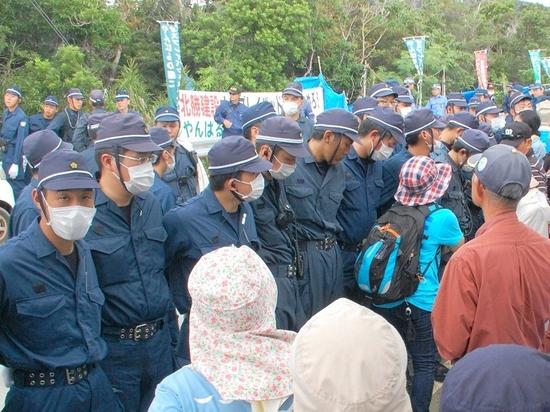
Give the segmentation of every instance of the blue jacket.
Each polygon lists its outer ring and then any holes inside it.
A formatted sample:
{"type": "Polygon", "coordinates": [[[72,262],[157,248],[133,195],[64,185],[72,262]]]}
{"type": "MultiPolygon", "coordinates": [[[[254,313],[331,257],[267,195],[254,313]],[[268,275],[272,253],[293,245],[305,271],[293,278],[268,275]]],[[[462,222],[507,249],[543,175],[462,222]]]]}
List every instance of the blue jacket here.
{"type": "Polygon", "coordinates": [[[37,131],[43,130],[47,129],[49,125],[53,119],[46,119],[44,118],[42,113],[38,113],[29,117],[29,125],[30,127],[29,134],[31,134],[37,131]]]}
{"type": "Polygon", "coordinates": [[[394,196],[397,190],[399,183],[399,177],[402,166],[408,160],[414,156],[407,150],[405,149],[394,155],[382,163],[382,177],[383,185],[378,208],[378,216],[380,216],[388,210],[394,202],[394,196]]]}
{"type": "Polygon", "coordinates": [[[31,179],[31,181],[21,192],[15,203],[14,207],[10,216],[9,229],[9,236],[13,237],[17,236],[27,229],[39,216],[39,210],[36,208],[32,199],[32,191],[37,187],[38,181],[35,179],[31,179]]]}
{"type": "Polygon", "coordinates": [[[58,112],[47,128],[52,130],[65,142],[72,143],[73,135],[81,114],[81,111],[75,111],[69,108],[66,108],[60,112],[58,112]]]}
{"type": "Polygon", "coordinates": [[[28,134],[29,130],[28,118],[19,105],[12,113],[6,109],[3,110],[3,116],[2,127],[0,130],[0,137],[5,140],[6,146],[6,152],[3,161],[3,167],[7,175],[7,172],[12,164],[17,164],[19,167],[19,173],[17,179],[24,179],[24,172],[22,164],[23,142],[28,134]]]}
{"type": "Polygon", "coordinates": [[[198,176],[197,165],[198,159],[195,151],[191,152],[182,146],[176,143],[175,160],[176,164],[174,170],[163,175],[162,180],[170,186],[176,198],[176,204],[181,205],[193,197],[198,193],[198,176]]]}
{"type": "Polygon", "coordinates": [[[166,257],[169,265],[168,272],[175,305],[180,313],[187,313],[190,308],[190,301],[186,287],[188,277],[192,269],[201,256],[218,248],[233,245],[239,246],[247,245],[258,251],[259,243],[251,206],[246,203],[241,203],[237,212],[233,213],[226,212],[215,196],[213,191],[208,186],[204,191],[183,205],[171,210],[164,218],[164,226],[168,234],[166,245],[166,257]]]}
{"type": "Polygon", "coordinates": [[[165,264],[164,243],[167,234],[162,225],[162,213],[158,201],[148,192],[134,196],[130,206],[131,216],[130,226],[126,221],[121,209],[100,190],[96,195],[96,214],[86,238],[89,244],[97,271],[100,285],[105,295],[106,301],[102,318],[104,326],[119,327],[133,326],[165,317],[172,306],[167,280],[164,275],[165,264]]]}
{"type": "Polygon", "coordinates": [[[95,159],[95,147],[92,145],[83,151],[81,153],[85,160],[88,171],[94,176],[96,176],[96,174],[99,170],[99,168],[95,159]]]}
{"type": "Polygon", "coordinates": [[[223,127],[222,137],[233,135],[242,135],[242,119],[241,117],[243,113],[248,107],[241,103],[240,102],[234,106],[230,101],[222,100],[216,110],[214,115],[214,119],[218,124],[222,125],[224,120],[229,120],[232,124],[231,128],[227,129],[224,125],[223,127]]]}
{"type": "Polygon", "coordinates": [[[426,104],[426,108],[430,109],[434,115],[434,116],[439,117],[441,117],[445,115],[445,111],[447,104],[447,99],[444,95],[441,95],[437,96],[432,96],[429,100],[427,106],[426,104]]]}
{"type": "Polygon", "coordinates": [[[100,336],[101,328],[101,310],[105,299],[99,285],[89,248],[84,241],[76,241],[75,246],[78,252],[78,270],[75,278],[66,260],[43,235],[37,220],[27,230],[17,237],[9,240],[7,244],[0,248],[0,354],[1,362],[11,368],[30,369],[48,369],[73,366],[101,361],[107,355],[107,345],[100,336]]]}
{"type": "Polygon", "coordinates": [[[153,185],[149,191],[156,197],[160,204],[162,213],[164,215],[170,210],[176,206],[176,197],[172,190],[170,186],[159,177],[157,173],[155,173],[154,181],[153,185]]]}

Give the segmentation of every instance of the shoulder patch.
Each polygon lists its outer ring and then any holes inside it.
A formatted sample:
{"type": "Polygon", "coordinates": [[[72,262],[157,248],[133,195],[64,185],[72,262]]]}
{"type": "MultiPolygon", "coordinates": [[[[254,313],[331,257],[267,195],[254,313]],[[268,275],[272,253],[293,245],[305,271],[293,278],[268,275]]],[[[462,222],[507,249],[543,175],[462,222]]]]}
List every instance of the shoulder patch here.
{"type": "Polygon", "coordinates": [[[21,121],[19,125],[21,126],[19,127],[25,127],[27,123],[25,122],[27,121],[21,121]]]}

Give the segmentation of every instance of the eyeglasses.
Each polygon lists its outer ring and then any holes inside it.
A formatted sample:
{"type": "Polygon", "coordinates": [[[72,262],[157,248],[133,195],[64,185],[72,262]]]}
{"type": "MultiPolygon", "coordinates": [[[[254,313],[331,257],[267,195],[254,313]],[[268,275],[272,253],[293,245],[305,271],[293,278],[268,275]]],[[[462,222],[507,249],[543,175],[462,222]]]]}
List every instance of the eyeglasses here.
{"type": "Polygon", "coordinates": [[[118,156],[121,158],[128,159],[136,162],[139,164],[143,164],[149,162],[154,163],[158,160],[158,155],[155,154],[151,154],[147,156],[137,158],[120,154],[118,156]]]}

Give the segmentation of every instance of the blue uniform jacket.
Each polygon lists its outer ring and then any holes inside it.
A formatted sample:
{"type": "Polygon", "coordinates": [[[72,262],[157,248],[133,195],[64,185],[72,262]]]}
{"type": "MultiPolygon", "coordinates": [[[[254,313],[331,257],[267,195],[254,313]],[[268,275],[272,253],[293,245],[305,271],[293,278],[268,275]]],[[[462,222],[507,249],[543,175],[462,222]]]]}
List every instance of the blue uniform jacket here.
{"type": "Polygon", "coordinates": [[[65,142],[72,143],[73,134],[77,124],[80,116],[80,112],[67,108],[56,114],[56,115],[47,128],[52,130],[65,142]]]}
{"type": "Polygon", "coordinates": [[[89,117],[93,114],[100,113],[107,113],[103,108],[96,108],[90,113],[81,113],[76,124],[72,138],[72,141],[75,151],[81,152],[88,148],[92,143],[90,140],[87,127],[88,127],[88,121],[89,117]]]}
{"type": "Polygon", "coordinates": [[[229,120],[232,124],[231,128],[227,129],[224,125],[223,128],[222,137],[233,135],[242,135],[242,119],[241,117],[243,113],[248,107],[241,103],[240,102],[236,105],[231,104],[231,102],[226,100],[222,100],[217,108],[215,112],[214,119],[218,124],[223,125],[223,120],[229,120]]]}
{"type": "Polygon", "coordinates": [[[82,152],[81,153],[85,160],[88,171],[94,176],[96,176],[96,174],[99,170],[99,168],[95,159],[95,147],[92,145],[86,149],[82,152]]]}
{"type": "Polygon", "coordinates": [[[0,130],[0,137],[5,140],[6,146],[6,152],[4,156],[3,165],[6,174],[12,164],[17,164],[19,167],[19,173],[17,179],[24,179],[24,171],[22,165],[22,158],[23,142],[29,131],[28,118],[19,105],[12,113],[6,109],[3,110],[3,118],[2,127],[0,130]]]}
{"type": "Polygon", "coordinates": [[[173,209],[164,216],[164,226],[168,234],[166,244],[166,255],[169,266],[168,271],[173,296],[176,307],[181,314],[189,311],[191,302],[187,292],[187,279],[192,269],[201,256],[218,248],[233,245],[238,246],[247,245],[257,250],[259,245],[252,209],[248,203],[242,203],[236,213],[232,214],[225,211],[215,196],[213,191],[208,186],[205,190],[182,206],[173,209]]]}
{"type": "Polygon", "coordinates": [[[377,210],[378,204],[383,187],[382,172],[382,162],[377,162],[370,160],[361,159],[352,147],[343,162],[345,177],[345,186],[344,196],[338,212],[338,220],[343,229],[338,238],[343,242],[352,245],[360,243],[367,235],[375,223],[377,216],[377,210]]]}
{"type": "Polygon", "coordinates": [[[164,275],[165,264],[164,243],[167,234],[162,225],[162,213],[158,202],[153,195],[148,192],[134,196],[131,205],[131,225],[127,223],[120,208],[102,192],[98,191],[96,197],[96,205],[97,211],[91,228],[86,237],[89,244],[97,271],[100,285],[106,297],[106,301],[102,317],[104,326],[119,327],[132,326],[164,317],[172,306],[167,280],[164,275]]]}
{"type": "Polygon", "coordinates": [[[31,134],[38,131],[47,129],[49,125],[53,119],[46,119],[44,118],[42,113],[38,113],[29,117],[29,125],[30,127],[29,134],[31,134]]]}
{"type": "Polygon", "coordinates": [[[152,188],[151,186],[150,192],[156,197],[160,204],[162,213],[164,215],[170,210],[176,206],[176,197],[171,188],[168,184],[161,179],[157,173],[155,173],[154,182],[152,188]]]}
{"type": "Polygon", "coordinates": [[[32,199],[32,191],[36,188],[38,183],[36,179],[32,179],[31,181],[21,192],[15,203],[14,208],[10,216],[9,229],[9,233],[10,237],[15,237],[27,229],[36,219],[39,215],[39,211],[35,206],[32,199]]]}
{"type": "Polygon", "coordinates": [[[296,171],[284,181],[288,200],[296,214],[296,225],[298,238],[305,240],[321,240],[330,236],[334,236],[343,229],[337,219],[337,212],[343,197],[345,186],[344,169],[340,163],[327,168],[327,165],[317,165],[312,155],[298,159],[296,171]],[[326,168],[326,173],[323,173],[323,168],[326,168]]]}
{"type": "Polygon", "coordinates": [[[445,111],[447,104],[447,99],[444,95],[441,95],[437,96],[432,96],[429,100],[427,106],[426,104],[426,108],[430,109],[434,115],[434,116],[439,117],[441,117],[445,115],[445,111]]]}
{"type": "Polygon", "coordinates": [[[380,216],[388,210],[394,202],[394,196],[399,185],[399,177],[402,166],[408,160],[414,156],[407,150],[405,149],[386,160],[382,164],[382,173],[383,187],[381,192],[378,210],[378,216],[380,216]]]}
{"type": "Polygon", "coordinates": [[[69,367],[101,361],[107,355],[107,345],[100,336],[101,328],[101,309],[105,299],[99,287],[95,269],[88,245],[83,241],[75,241],[79,259],[77,275],[75,279],[66,260],[43,235],[37,220],[27,230],[0,248],[0,355],[4,364],[11,368],[34,369],[69,367]]]}
{"type": "Polygon", "coordinates": [[[178,205],[182,205],[188,200],[195,196],[198,192],[197,164],[198,160],[196,153],[189,151],[177,143],[175,154],[175,162],[176,162],[174,170],[163,175],[162,180],[168,184],[172,190],[176,198],[176,202],[178,205]]]}

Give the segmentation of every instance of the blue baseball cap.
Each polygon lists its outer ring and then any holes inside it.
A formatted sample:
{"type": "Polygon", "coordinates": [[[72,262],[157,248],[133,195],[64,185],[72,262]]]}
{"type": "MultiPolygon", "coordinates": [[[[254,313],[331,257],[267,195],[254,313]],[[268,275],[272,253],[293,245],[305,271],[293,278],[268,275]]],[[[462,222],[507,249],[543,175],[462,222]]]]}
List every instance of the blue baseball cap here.
{"type": "Polygon", "coordinates": [[[477,129],[479,126],[479,122],[474,115],[468,112],[462,112],[454,114],[448,117],[447,127],[455,127],[467,129],[477,129]]]}
{"type": "Polygon", "coordinates": [[[20,98],[24,97],[22,95],[21,89],[16,85],[13,85],[7,88],[6,87],[5,93],[8,93],[16,96],[20,98]]]}
{"type": "Polygon", "coordinates": [[[92,113],[88,119],[87,128],[89,138],[93,141],[95,141],[97,137],[97,133],[99,129],[101,122],[107,117],[114,113],[108,112],[103,112],[101,113],[92,113]]]}
{"type": "Polygon", "coordinates": [[[468,105],[462,93],[450,93],[447,97],[447,105],[452,104],[455,106],[460,107],[467,107],[468,105]]]}
{"type": "Polygon", "coordinates": [[[392,95],[395,97],[399,96],[398,95],[388,84],[384,83],[377,83],[379,84],[375,84],[368,90],[367,94],[369,97],[376,98],[388,96],[392,95]]]}
{"type": "Polygon", "coordinates": [[[303,93],[303,87],[301,83],[297,82],[295,82],[288,84],[284,89],[281,95],[290,95],[302,98],[304,98],[303,93]]]}
{"type": "Polygon", "coordinates": [[[266,119],[277,115],[277,114],[271,102],[264,101],[251,106],[243,112],[241,117],[242,123],[242,127],[243,131],[253,126],[254,124],[259,123],[266,119]]]}
{"type": "Polygon", "coordinates": [[[41,163],[38,174],[38,189],[58,190],[83,189],[94,189],[99,188],[99,184],[87,169],[86,162],[83,156],[79,153],[72,150],[58,150],[49,153],[44,156],[41,163]]]}
{"type": "Polygon", "coordinates": [[[372,111],[367,114],[368,119],[375,123],[391,134],[399,143],[403,144],[405,143],[404,134],[404,122],[403,118],[400,114],[389,108],[385,107],[377,107],[372,111]]]}
{"type": "Polygon", "coordinates": [[[158,151],[162,149],[152,142],[151,137],[147,132],[145,125],[142,119],[138,114],[130,113],[129,114],[115,113],[102,120],[99,127],[96,140],[94,143],[96,151],[101,149],[119,147],[141,153],[158,151]]]}
{"type": "Polygon", "coordinates": [[[128,90],[124,89],[117,89],[116,92],[115,96],[115,100],[129,99],[130,97],[128,90]]]}
{"type": "Polygon", "coordinates": [[[49,129],[44,129],[31,134],[23,141],[23,155],[27,162],[33,169],[38,168],[44,156],[49,153],[58,150],[69,150],[73,148],[72,144],[64,142],[60,139],[56,133],[49,129]]]}
{"type": "Polygon", "coordinates": [[[468,103],[468,107],[478,107],[478,106],[480,103],[479,97],[477,96],[472,96],[469,101],[468,103]]]}
{"type": "Polygon", "coordinates": [[[179,122],[180,120],[179,114],[177,110],[174,108],[170,106],[163,106],[159,108],[156,110],[155,115],[154,121],[169,122],[179,122]]]}
{"type": "Polygon", "coordinates": [[[304,144],[301,128],[297,122],[282,116],[276,116],[265,120],[262,124],[260,128],[259,134],[256,138],[256,143],[266,143],[271,145],[275,145],[281,148],[291,155],[297,157],[306,157],[309,153],[304,144]]]}
{"type": "Polygon", "coordinates": [[[404,121],[404,135],[406,136],[421,132],[422,130],[434,128],[442,128],[446,126],[434,117],[433,112],[429,109],[424,108],[413,111],[407,115],[404,121]]]}
{"type": "Polygon", "coordinates": [[[457,137],[455,143],[458,142],[464,148],[473,154],[482,153],[490,147],[490,143],[489,136],[484,132],[480,130],[474,129],[466,129],[462,135],[457,137]]]}
{"type": "Polygon", "coordinates": [[[496,105],[493,101],[484,101],[486,102],[481,102],[477,107],[476,111],[476,115],[477,117],[483,114],[499,114],[501,111],[496,105]]]}
{"type": "Polygon", "coordinates": [[[378,102],[375,98],[369,97],[359,97],[353,104],[352,110],[353,114],[357,116],[362,115],[371,111],[378,106],[378,102]]]}
{"type": "Polygon", "coordinates": [[[531,100],[531,97],[521,92],[513,92],[510,97],[510,107],[512,108],[518,103],[523,100],[531,100]]]}
{"type": "Polygon", "coordinates": [[[528,87],[532,90],[537,89],[542,89],[544,88],[542,84],[540,83],[533,83],[535,84],[532,84],[528,87]]]}
{"type": "Polygon", "coordinates": [[[230,174],[240,172],[261,173],[270,170],[272,166],[271,162],[261,159],[256,152],[254,145],[248,140],[241,136],[233,135],[224,138],[214,144],[208,153],[209,171],[209,175],[213,176],[215,175],[230,174]]]}
{"type": "Polygon", "coordinates": [[[314,130],[326,130],[343,134],[352,140],[357,142],[359,138],[357,133],[359,124],[356,116],[349,112],[343,109],[331,109],[321,113],[317,116],[315,125],[314,126],[314,130]]]}
{"type": "Polygon", "coordinates": [[[83,99],[83,95],[79,88],[70,88],[66,91],[65,96],[65,98],[70,98],[83,99]]]}
{"type": "Polygon", "coordinates": [[[55,96],[50,95],[46,97],[43,102],[45,104],[56,106],[58,106],[59,105],[57,100],[55,97],[55,96]]]}
{"type": "Polygon", "coordinates": [[[149,133],[153,142],[161,148],[163,149],[169,146],[174,144],[173,140],[166,129],[161,127],[153,127],[149,129],[149,133]]]}

